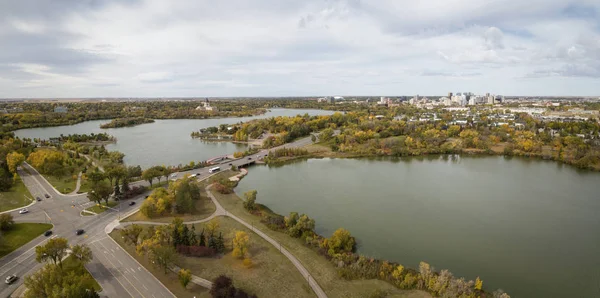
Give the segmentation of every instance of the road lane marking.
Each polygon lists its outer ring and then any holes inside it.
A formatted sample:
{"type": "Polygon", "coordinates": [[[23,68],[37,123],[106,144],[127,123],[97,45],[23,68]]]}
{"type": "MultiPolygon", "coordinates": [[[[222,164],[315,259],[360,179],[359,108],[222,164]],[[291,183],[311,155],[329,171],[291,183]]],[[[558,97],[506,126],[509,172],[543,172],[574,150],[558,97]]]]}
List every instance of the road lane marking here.
{"type": "MultiPolygon", "coordinates": [[[[119,268],[115,266],[110,259],[107,258],[107,259],[115,269],[121,273],[121,274],[129,283],[142,297],[145,297],[135,286],[127,277],[125,274],[118,269],[119,268]]],[[[104,249],[108,249],[100,242],[97,243],[102,246],[104,249]]]]}
{"type": "MultiPolygon", "coordinates": [[[[135,297],[125,286],[117,277],[111,270],[111,269],[119,271],[110,260],[110,259],[107,258],[107,261],[114,267],[112,268],[107,268],[105,265],[105,267],[107,270],[114,278],[127,292],[131,297],[135,297]]],[[[93,244],[94,247],[96,247],[96,249],[99,249],[96,244],[93,244]]],[[[143,294],[142,297],[144,297],[143,294]]]]}

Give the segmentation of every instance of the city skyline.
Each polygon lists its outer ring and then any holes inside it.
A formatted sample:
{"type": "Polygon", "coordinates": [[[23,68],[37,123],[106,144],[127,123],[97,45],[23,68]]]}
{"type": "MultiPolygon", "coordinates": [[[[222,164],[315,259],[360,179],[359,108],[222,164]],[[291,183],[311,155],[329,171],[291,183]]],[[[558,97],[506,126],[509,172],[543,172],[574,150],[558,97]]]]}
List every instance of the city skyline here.
{"type": "Polygon", "coordinates": [[[416,4],[406,1],[324,1],[282,2],[273,0],[213,2],[181,1],[64,1],[59,3],[27,1],[0,2],[0,98],[187,97],[276,97],[281,96],[421,94],[442,95],[463,90],[479,94],[489,93],[510,96],[600,96],[600,2],[587,0],[571,1],[431,1],[416,4]]]}

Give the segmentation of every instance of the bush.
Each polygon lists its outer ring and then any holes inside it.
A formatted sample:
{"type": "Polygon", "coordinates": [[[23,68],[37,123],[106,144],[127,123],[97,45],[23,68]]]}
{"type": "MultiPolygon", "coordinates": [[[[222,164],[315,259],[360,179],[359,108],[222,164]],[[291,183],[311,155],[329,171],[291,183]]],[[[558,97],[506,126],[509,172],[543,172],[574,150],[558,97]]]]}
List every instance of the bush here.
{"type": "Polygon", "coordinates": [[[0,230],[4,231],[8,231],[9,230],[13,227],[14,223],[14,221],[12,215],[8,213],[5,213],[0,215],[0,230]]]}

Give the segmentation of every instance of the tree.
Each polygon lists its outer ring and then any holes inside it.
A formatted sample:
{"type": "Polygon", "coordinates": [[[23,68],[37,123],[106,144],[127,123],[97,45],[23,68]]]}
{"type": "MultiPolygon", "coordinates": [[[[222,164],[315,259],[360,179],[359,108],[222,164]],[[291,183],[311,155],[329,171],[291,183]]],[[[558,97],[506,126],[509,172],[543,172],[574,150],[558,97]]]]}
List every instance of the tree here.
{"type": "Polygon", "coordinates": [[[79,244],[72,247],[72,251],[71,255],[80,262],[80,263],[85,264],[89,263],[93,258],[91,249],[87,246],[84,244],[79,244]]]}
{"type": "Polygon", "coordinates": [[[355,243],[355,238],[351,236],[350,232],[342,228],[338,228],[333,234],[326,242],[328,250],[328,255],[332,256],[339,253],[353,252],[355,243]]]}
{"type": "Polygon", "coordinates": [[[185,289],[193,277],[191,273],[190,270],[186,269],[180,269],[178,273],[179,280],[181,284],[185,289]]]}
{"type": "Polygon", "coordinates": [[[131,189],[129,185],[129,177],[124,177],[122,180],[122,186],[121,186],[123,193],[127,194],[130,190],[131,189]]]}
{"type": "Polygon", "coordinates": [[[151,249],[150,257],[156,266],[163,269],[165,274],[167,273],[167,270],[172,263],[176,262],[178,254],[173,246],[165,245],[157,245],[151,249]]]}
{"type": "Polygon", "coordinates": [[[219,275],[213,282],[210,292],[211,296],[215,298],[231,298],[235,296],[236,290],[231,279],[224,275],[219,275]]]}
{"type": "Polygon", "coordinates": [[[204,228],[199,236],[199,244],[197,245],[202,246],[206,246],[205,235],[204,230],[204,228]]]}
{"type": "Polygon", "coordinates": [[[99,168],[95,168],[95,170],[87,174],[88,178],[92,183],[92,185],[94,185],[103,180],[106,178],[104,174],[97,169],[99,168]]]}
{"type": "Polygon", "coordinates": [[[476,279],[474,288],[477,290],[482,290],[483,281],[478,277],[476,279]]]}
{"type": "Polygon", "coordinates": [[[315,135],[311,135],[311,140],[314,144],[315,143],[317,139],[315,135]]]}
{"type": "Polygon", "coordinates": [[[194,226],[193,224],[189,232],[189,241],[190,245],[195,246],[199,245],[198,244],[198,241],[195,228],[195,224],[194,226]]]}
{"type": "Polygon", "coordinates": [[[233,251],[232,253],[234,257],[237,257],[241,259],[245,258],[247,254],[250,240],[248,234],[243,231],[236,231],[235,234],[233,241],[233,251]]]}
{"type": "Polygon", "coordinates": [[[143,227],[139,225],[134,224],[130,226],[120,230],[120,234],[124,239],[126,243],[131,243],[129,244],[137,245],[137,243],[141,233],[143,232],[143,227]]]}
{"type": "Polygon", "coordinates": [[[290,212],[290,215],[284,218],[286,228],[290,228],[294,226],[295,226],[299,217],[298,213],[296,212],[290,212]]]}
{"type": "Polygon", "coordinates": [[[244,204],[244,208],[247,210],[252,211],[256,209],[256,204],[255,204],[257,193],[257,191],[255,190],[251,190],[249,191],[244,193],[245,199],[244,204]]]}
{"type": "Polygon", "coordinates": [[[159,174],[154,167],[153,167],[143,171],[142,176],[143,179],[149,182],[150,186],[152,186],[154,177],[155,178],[158,177],[159,174]]]}
{"type": "Polygon", "coordinates": [[[224,252],[225,248],[224,239],[221,232],[220,231],[219,236],[216,240],[216,251],[220,253],[224,252]]]}
{"type": "Polygon", "coordinates": [[[141,177],[142,175],[142,170],[140,165],[136,165],[138,166],[128,166],[127,169],[127,176],[128,178],[141,177]]]}
{"type": "Polygon", "coordinates": [[[190,246],[190,240],[189,235],[190,237],[189,229],[186,224],[185,226],[184,224],[181,234],[181,244],[188,246],[190,246]]]}
{"type": "Polygon", "coordinates": [[[108,200],[113,191],[113,189],[110,184],[106,181],[101,181],[97,183],[93,185],[92,184],[91,190],[88,194],[88,198],[92,201],[93,201],[99,204],[102,200],[105,200],[106,204],[108,204],[108,200]]]}
{"type": "Polygon", "coordinates": [[[43,262],[47,260],[51,260],[55,265],[58,264],[62,269],[62,260],[67,254],[68,244],[68,240],[65,238],[60,237],[54,238],[48,240],[45,245],[37,246],[36,249],[36,261],[43,262]]]}
{"type": "Polygon", "coordinates": [[[21,165],[25,160],[25,156],[23,154],[16,152],[11,152],[6,155],[6,161],[10,172],[12,173],[16,173],[16,171],[17,167],[21,165]]]}
{"type": "Polygon", "coordinates": [[[13,227],[14,223],[14,221],[13,216],[9,213],[5,213],[0,215],[0,230],[4,231],[8,231],[9,230],[13,227]]]}
{"type": "Polygon", "coordinates": [[[50,298],[76,297],[87,298],[96,298],[100,296],[95,291],[93,286],[94,282],[92,277],[87,273],[83,267],[77,268],[73,271],[66,272],[56,265],[52,264],[46,264],[42,269],[30,275],[25,277],[24,284],[27,289],[24,295],[27,298],[37,298],[41,297],[50,298]]]}
{"type": "Polygon", "coordinates": [[[219,227],[220,225],[218,218],[213,218],[213,219],[209,221],[206,225],[206,229],[207,231],[209,236],[215,235],[214,234],[219,227]]]}

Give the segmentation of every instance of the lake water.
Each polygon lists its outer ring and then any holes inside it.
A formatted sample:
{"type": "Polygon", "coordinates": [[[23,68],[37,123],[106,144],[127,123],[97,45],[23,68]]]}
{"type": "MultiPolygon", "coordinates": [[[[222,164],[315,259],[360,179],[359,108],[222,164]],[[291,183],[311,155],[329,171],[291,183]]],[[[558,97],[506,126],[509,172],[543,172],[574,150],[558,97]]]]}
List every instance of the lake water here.
{"type": "Polygon", "coordinates": [[[47,139],[51,137],[57,137],[61,134],[65,135],[72,134],[98,133],[105,132],[117,138],[117,143],[105,146],[109,150],[116,150],[125,154],[124,162],[130,165],[140,165],[144,168],[155,165],[172,165],[185,164],[191,161],[196,162],[246,149],[247,145],[228,142],[207,142],[189,137],[191,132],[208,127],[243,122],[251,120],[281,116],[291,116],[308,114],[313,115],[328,115],[333,113],[332,111],[305,109],[273,109],[265,114],[251,117],[222,118],[214,119],[191,119],[157,120],[153,123],[144,124],[132,127],[101,129],[100,125],[111,120],[100,120],[83,122],[75,125],[25,129],[14,131],[17,136],[23,138],[38,138],[47,139]]]}
{"type": "Polygon", "coordinates": [[[317,231],[328,238],[339,226],[348,229],[359,241],[359,252],[366,255],[396,261],[416,269],[420,261],[428,262],[437,269],[449,269],[454,275],[474,279],[480,275],[487,290],[502,288],[513,297],[600,297],[600,173],[578,171],[571,167],[548,161],[498,157],[459,157],[437,156],[399,160],[337,159],[312,159],[276,168],[261,166],[251,167],[249,175],[243,179],[236,191],[240,194],[251,189],[258,190],[257,202],[265,204],[278,213],[286,215],[291,211],[307,214],[316,220],[317,231]]]}

